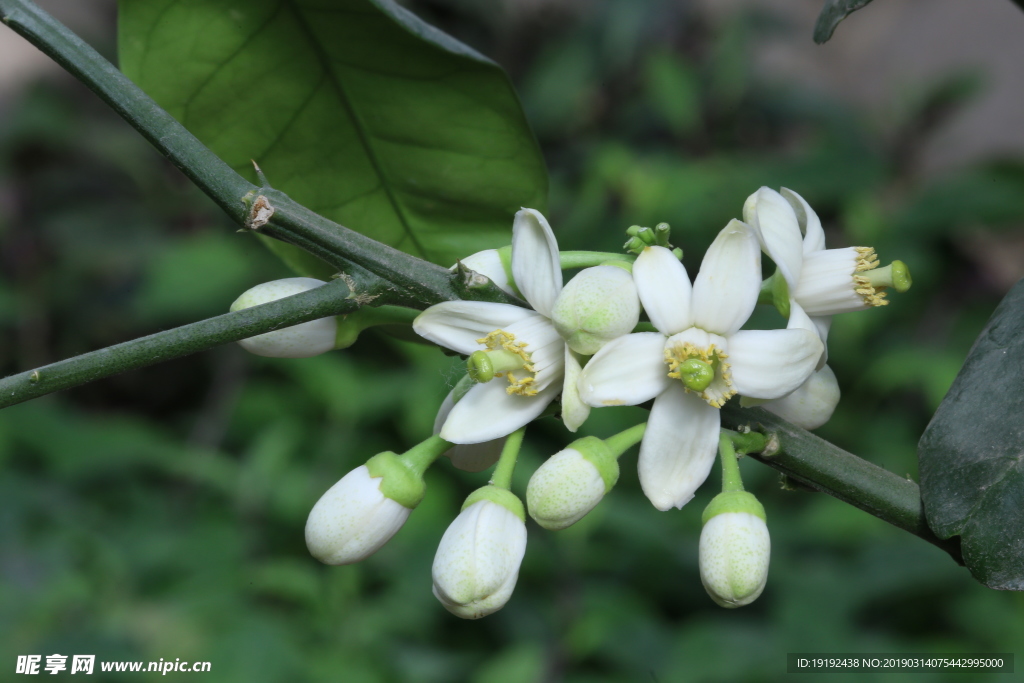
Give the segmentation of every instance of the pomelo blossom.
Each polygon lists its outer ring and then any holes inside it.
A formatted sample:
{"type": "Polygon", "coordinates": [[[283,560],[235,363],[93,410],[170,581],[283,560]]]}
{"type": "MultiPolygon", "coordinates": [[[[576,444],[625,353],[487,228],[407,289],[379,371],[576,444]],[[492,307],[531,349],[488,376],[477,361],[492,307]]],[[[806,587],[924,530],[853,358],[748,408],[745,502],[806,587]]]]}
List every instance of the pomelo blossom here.
{"type": "Polygon", "coordinates": [[[761,283],[760,252],[755,232],[743,222],[733,220],[719,234],[706,253],[695,282],[691,285],[684,266],[668,249],[655,245],[642,251],[632,269],[641,302],[658,332],[633,333],[609,342],[584,367],[579,380],[580,395],[590,406],[635,405],[655,398],[640,451],[638,467],[642,489],[658,510],[684,506],[707,477],[715,458],[720,432],[720,407],[734,394],[766,399],[782,397],[800,386],[812,372],[823,347],[817,335],[794,324],[783,330],[740,330],[756,305],[761,283]]]}
{"type": "Polygon", "coordinates": [[[817,365],[817,372],[792,394],[780,400],[760,404],[765,408],[806,429],[812,429],[828,421],[839,399],[839,390],[833,372],[825,365],[828,356],[827,339],[832,315],[887,305],[885,288],[892,287],[904,292],[910,285],[910,275],[904,263],[897,261],[883,268],[878,268],[878,258],[872,247],[852,247],[840,249],[826,249],[824,232],[818,215],[799,194],[786,188],[778,192],[763,186],[746,200],[743,211],[744,219],[756,230],[762,249],[777,263],[776,277],[784,278],[787,286],[791,319],[817,332],[825,345],[817,365]]]}
{"type": "MultiPolygon", "coordinates": [[[[563,389],[567,351],[565,344],[549,317],[563,284],[557,242],[545,218],[534,209],[521,209],[514,220],[511,261],[514,281],[534,311],[509,304],[468,301],[445,302],[429,307],[413,323],[414,330],[425,339],[471,357],[468,363],[471,376],[478,381],[451,409],[439,434],[444,440],[459,444],[481,443],[502,437],[535,419],[563,389]]],[[[577,391],[573,385],[565,388],[567,394],[577,391]]]]}

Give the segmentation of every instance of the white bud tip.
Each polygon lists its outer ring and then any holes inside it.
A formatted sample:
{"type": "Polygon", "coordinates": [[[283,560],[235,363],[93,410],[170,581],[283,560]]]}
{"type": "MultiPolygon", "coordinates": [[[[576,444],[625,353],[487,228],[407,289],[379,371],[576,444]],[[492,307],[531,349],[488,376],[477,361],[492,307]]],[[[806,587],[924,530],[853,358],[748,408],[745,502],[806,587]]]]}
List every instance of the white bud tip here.
{"type": "Polygon", "coordinates": [[[770,539],[765,521],[755,515],[744,512],[726,512],[713,517],[703,526],[699,546],[699,566],[702,583],[711,598],[719,605],[729,608],[739,607],[754,601],[762,592],[766,583],[770,557],[770,539]]]}
{"type": "Polygon", "coordinates": [[[381,548],[404,524],[412,510],[384,496],[379,487],[382,479],[370,477],[367,467],[363,465],[353,470],[331,487],[311,509],[305,529],[306,544],[311,554],[325,564],[340,565],[361,561],[381,548]]]}
{"type": "Polygon", "coordinates": [[[501,609],[510,598],[515,586],[526,545],[526,526],[518,516],[501,505],[489,500],[481,500],[464,509],[447,529],[439,545],[432,568],[434,594],[449,612],[464,619],[478,619],[501,609]]]}
{"type": "Polygon", "coordinates": [[[599,503],[605,494],[605,484],[596,466],[574,449],[566,449],[550,457],[532,476],[527,488],[526,497],[529,514],[539,525],[550,530],[564,529],[579,521],[599,503]]]}

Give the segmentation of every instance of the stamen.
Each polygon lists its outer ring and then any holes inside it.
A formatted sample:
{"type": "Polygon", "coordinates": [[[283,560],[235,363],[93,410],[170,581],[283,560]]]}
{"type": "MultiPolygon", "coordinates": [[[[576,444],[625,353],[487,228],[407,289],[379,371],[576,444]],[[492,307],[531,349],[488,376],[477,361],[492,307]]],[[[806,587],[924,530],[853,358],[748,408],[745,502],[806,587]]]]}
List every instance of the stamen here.
{"type": "Polygon", "coordinates": [[[536,395],[537,390],[531,386],[535,383],[536,370],[527,351],[525,342],[517,342],[514,335],[499,329],[475,341],[486,346],[487,350],[473,352],[467,362],[467,369],[472,377],[475,371],[483,379],[477,380],[485,382],[496,377],[505,376],[509,383],[506,392],[513,395],[530,396],[536,395]],[[523,370],[528,374],[523,377],[516,376],[513,371],[523,370]]]}
{"type": "Polygon", "coordinates": [[[868,306],[883,306],[889,303],[885,298],[885,292],[876,289],[872,282],[872,276],[860,274],[867,273],[877,268],[879,261],[874,249],[870,247],[856,247],[857,258],[853,274],[854,290],[868,306]]]}

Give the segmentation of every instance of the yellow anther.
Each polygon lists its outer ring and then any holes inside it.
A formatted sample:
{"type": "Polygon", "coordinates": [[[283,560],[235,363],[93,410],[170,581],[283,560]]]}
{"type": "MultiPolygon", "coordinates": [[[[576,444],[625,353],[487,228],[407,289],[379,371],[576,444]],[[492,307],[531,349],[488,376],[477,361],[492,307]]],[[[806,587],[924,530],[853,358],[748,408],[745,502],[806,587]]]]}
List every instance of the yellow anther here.
{"type": "Polygon", "coordinates": [[[730,369],[730,364],[724,361],[729,356],[712,344],[703,349],[698,347],[690,342],[685,342],[664,350],[664,358],[669,367],[668,377],[684,382],[684,388],[687,393],[695,393],[713,407],[721,408],[729,398],[737,393],[732,384],[730,369]],[[698,360],[710,366],[714,371],[714,378],[702,391],[695,391],[686,385],[680,369],[681,364],[692,359],[698,360]]]}
{"type": "Polygon", "coordinates": [[[475,341],[486,346],[489,351],[506,351],[516,355],[522,360],[522,370],[529,374],[524,377],[517,377],[512,370],[495,373],[495,377],[504,377],[510,382],[506,390],[509,395],[533,396],[537,394],[537,390],[531,386],[535,383],[535,367],[531,361],[530,354],[526,351],[527,343],[516,341],[514,334],[498,329],[489,333],[484,337],[475,341]]]}

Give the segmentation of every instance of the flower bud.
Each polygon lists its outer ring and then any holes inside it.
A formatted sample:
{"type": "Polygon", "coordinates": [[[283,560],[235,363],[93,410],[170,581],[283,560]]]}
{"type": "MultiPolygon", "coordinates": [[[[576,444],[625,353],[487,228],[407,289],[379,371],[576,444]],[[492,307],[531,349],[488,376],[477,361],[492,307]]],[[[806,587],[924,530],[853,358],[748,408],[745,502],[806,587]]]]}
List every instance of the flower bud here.
{"type": "Polygon", "coordinates": [[[533,474],[528,485],[526,495],[529,514],[539,525],[552,531],[567,528],[581,519],[601,501],[603,497],[614,485],[618,478],[619,470],[617,461],[603,441],[594,437],[584,437],[552,456],[533,474]]]}
{"type": "MultiPolygon", "coordinates": [[[[402,527],[415,505],[406,506],[386,495],[382,489],[387,475],[376,471],[372,473],[374,458],[368,463],[351,471],[335,484],[319,499],[310,512],[305,529],[306,544],[311,554],[325,564],[340,565],[361,561],[378,550],[402,527]]],[[[394,454],[387,453],[391,457],[398,459],[394,454]]]]}
{"type": "Polygon", "coordinates": [[[709,596],[722,607],[733,608],[748,604],[758,598],[766,584],[770,555],[770,539],[765,520],[763,508],[753,495],[744,491],[728,491],[716,496],[705,511],[703,517],[704,523],[699,544],[699,569],[702,582],[709,596]]]}
{"type": "MultiPolygon", "coordinates": [[[[244,339],[237,342],[244,348],[255,355],[284,358],[300,358],[316,356],[331,350],[335,347],[337,324],[333,315],[244,339]]],[[[270,302],[316,288],[327,283],[313,278],[298,277],[278,280],[261,284],[246,291],[232,303],[230,310],[235,311],[270,302]]]]}
{"type": "Polygon", "coordinates": [[[551,319],[559,333],[573,351],[586,355],[593,355],[605,344],[632,331],[639,319],[640,303],[632,275],[621,267],[603,265],[584,269],[565,285],[554,304],[551,319]]]}
{"type": "Polygon", "coordinates": [[[509,491],[492,486],[486,486],[470,495],[460,514],[447,529],[439,545],[432,568],[434,594],[448,611],[462,618],[477,619],[501,609],[512,595],[526,547],[526,530],[521,502],[509,491]]]}
{"type": "Polygon", "coordinates": [[[809,430],[822,426],[830,419],[840,398],[840,392],[835,375],[829,366],[825,365],[818,372],[814,373],[799,387],[787,396],[762,403],[761,406],[799,427],[809,430]]]}

